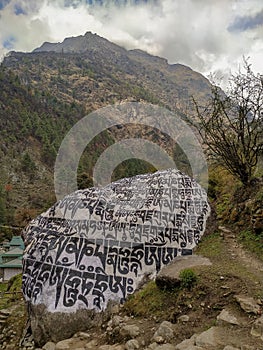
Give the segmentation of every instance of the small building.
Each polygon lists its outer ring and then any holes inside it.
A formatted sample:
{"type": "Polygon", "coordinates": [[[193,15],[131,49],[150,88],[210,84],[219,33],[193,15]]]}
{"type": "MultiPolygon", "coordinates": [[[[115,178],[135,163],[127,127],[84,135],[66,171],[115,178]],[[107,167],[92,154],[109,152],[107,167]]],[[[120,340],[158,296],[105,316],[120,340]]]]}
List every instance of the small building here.
{"type": "Polygon", "coordinates": [[[21,236],[13,236],[10,242],[9,243],[10,248],[12,249],[14,247],[19,247],[23,249],[23,251],[25,247],[24,244],[23,240],[22,240],[21,236]]]}
{"type": "Polygon", "coordinates": [[[13,276],[22,272],[22,260],[24,248],[24,243],[21,237],[19,236],[13,236],[10,242],[5,242],[2,246],[2,253],[0,253],[0,279],[3,279],[3,281],[7,281],[13,276]]]}
{"type": "Polygon", "coordinates": [[[16,248],[11,248],[6,252],[1,254],[2,259],[3,263],[6,263],[14,259],[21,257],[23,254],[23,249],[19,247],[14,247],[16,248]]]}
{"type": "Polygon", "coordinates": [[[14,259],[8,262],[4,263],[1,264],[0,267],[3,271],[3,281],[7,281],[14,276],[22,272],[22,255],[21,257],[14,259]]]}

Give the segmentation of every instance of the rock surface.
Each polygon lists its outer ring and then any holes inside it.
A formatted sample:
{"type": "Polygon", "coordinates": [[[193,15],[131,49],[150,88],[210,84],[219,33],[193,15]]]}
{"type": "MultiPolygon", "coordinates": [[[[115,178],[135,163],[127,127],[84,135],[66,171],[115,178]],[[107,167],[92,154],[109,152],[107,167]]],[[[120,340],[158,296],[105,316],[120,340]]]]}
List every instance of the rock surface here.
{"type": "Polygon", "coordinates": [[[154,341],[158,343],[163,342],[169,342],[173,339],[174,335],[173,327],[172,323],[171,323],[167,321],[163,321],[157,330],[154,335],[153,340],[154,341]]]}
{"type": "Polygon", "coordinates": [[[187,268],[191,268],[197,266],[211,266],[211,261],[207,258],[203,257],[199,255],[193,255],[189,256],[181,256],[177,257],[170,263],[167,266],[163,267],[161,271],[157,274],[156,279],[156,284],[161,288],[167,288],[169,289],[178,286],[180,283],[180,278],[179,276],[181,271],[187,268]]]}
{"type": "Polygon", "coordinates": [[[260,306],[254,298],[243,295],[236,295],[235,298],[238,303],[243,310],[248,313],[252,313],[257,315],[261,312],[261,308],[260,306]]]}
{"type": "Polygon", "coordinates": [[[263,315],[255,321],[252,327],[251,331],[251,335],[256,337],[260,337],[263,342],[263,315]]]}
{"type": "Polygon", "coordinates": [[[217,320],[223,322],[229,323],[235,325],[239,325],[240,323],[236,317],[234,316],[228,311],[224,309],[223,309],[219,315],[217,316],[217,320]]]}
{"type": "Polygon", "coordinates": [[[217,327],[211,327],[206,331],[198,335],[195,340],[195,345],[206,348],[212,349],[219,346],[224,345],[223,339],[220,337],[219,332],[220,329],[217,327]]]}
{"type": "Polygon", "coordinates": [[[123,302],[127,296],[135,291],[146,275],[155,273],[178,256],[190,255],[204,232],[206,220],[210,211],[205,191],[192,179],[178,171],[170,169],[152,174],[140,175],[127,179],[122,179],[103,188],[92,188],[78,191],[59,201],[45,213],[33,220],[23,233],[26,246],[24,257],[23,278],[23,290],[24,296],[29,305],[31,326],[36,344],[42,345],[49,340],[56,342],[79,331],[87,329],[93,325],[102,322],[107,313],[114,303],[123,302]],[[105,315],[97,316],[101,311],[107,311],[105,315]]]}

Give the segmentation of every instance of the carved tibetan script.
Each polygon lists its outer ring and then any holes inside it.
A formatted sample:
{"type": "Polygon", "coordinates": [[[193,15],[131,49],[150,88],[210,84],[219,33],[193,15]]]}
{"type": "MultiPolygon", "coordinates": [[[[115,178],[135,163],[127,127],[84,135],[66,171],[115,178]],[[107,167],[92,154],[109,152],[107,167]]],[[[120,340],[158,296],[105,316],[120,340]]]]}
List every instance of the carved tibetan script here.
{"type": "Polygon", "coordinates": [[[74,192],[58,202],[45,213],[33,220],[23,233],[26,245],[23,263],[23,290],[26,300],[34,304],[44,303],[50,312],[72,312],[80,308],[94,309],[98,311],[105,309],[109,300],[124,301],[128,294],[132,294],[145,274],[157,272],[177,256],[190,254],[204,232],[206,220],[210,210],[207,200],[206,192],[191,178],[176,170],[169,169],[164,171],[122,179],[103,188],[91,188],[74,192]]]}

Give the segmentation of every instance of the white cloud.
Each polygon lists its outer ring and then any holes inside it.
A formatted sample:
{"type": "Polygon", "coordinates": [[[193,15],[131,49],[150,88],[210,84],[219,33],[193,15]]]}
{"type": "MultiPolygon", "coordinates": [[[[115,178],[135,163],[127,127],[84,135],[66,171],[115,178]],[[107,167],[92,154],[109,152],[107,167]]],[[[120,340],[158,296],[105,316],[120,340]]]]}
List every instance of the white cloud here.
{"type": "Polygon", "coordinates": [[[127,48],[140,48],[154,54],[165,57],[172,63],[180,63],[185,64],[205,74],[215,71],[224,75],[228,69],[236,70],[243,56],[251,56],[250,61],[256,69],[262,72],[261,64],[263,57],[262,49],[263,45],[263,26],[259,24],[236,31],[230,30],[232,24],[240,25],[239,18],[255,19],[262,10],[262,0],[187,0],[183,1],[175,0],[151,0],[135,6],[132,0],[125,6],[115,6],[113,1],[107,1],[105,6],[88,6],[85,0],[53,0],[38,1],[28,0],[11,0],[0,12],[0,55],[7,52],[8,42],[14,50],[30,51],[39,46],[45,41],[62,41],[65,37],[83,34],[87,31],[91,31],[127,48]],[[15,6],[19,6],[20,15],[15,14],[15,6]]]}

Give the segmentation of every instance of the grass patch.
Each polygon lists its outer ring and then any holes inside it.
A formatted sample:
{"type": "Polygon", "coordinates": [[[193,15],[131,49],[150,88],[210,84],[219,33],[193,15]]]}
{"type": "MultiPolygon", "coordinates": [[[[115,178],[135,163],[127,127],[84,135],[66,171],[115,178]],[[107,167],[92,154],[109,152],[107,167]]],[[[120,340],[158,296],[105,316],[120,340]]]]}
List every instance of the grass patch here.
{"type": "MultiPolygon", "coordinates": [[[[256,279],[260,283],[260,276],[251,271],[247,266],[238,259],[232,258],[231,253],[235,253],[234,249],[233,247],[233,251],[227,247],[227,243],[217,232],[208,236],[203,237],[201,241],[196,249],[196,253],[204,256],[209,258],[213,265],[209,267],[208,271],[216,276],[224,275],[226,278],[235,279],[239,279],[243,281],[244,288],[246,288],[252,293],[258,294],[258,290],[261,287],[256,287],[255,282],[256,279]]],[[[252,246],[254,251],[262,258],[263,246],[256,239],[256,245],[254,241],[255,237],[252,233],[246,234],[245,233],[247,244],[246,249],[250,244],[250,251],[252,246]],[[251,234],[253,237],[252,239],[251,234]]],[[[244,238],[240,235],[240,243],[244,243],[244,238]]],[[[216,282],[211,280],[209,283],[214,283],[216,282]]]]}
{"type": "Polygon", "coordinates": [[[219,257],[222,253],[223,249],[224,249],[221,237],[220,237],[219,233],[214,233],[210,235],[202,238],[202,239],[198,246],[196,251],[200,254],[209,258],[219,257]]]}
{"type": "Polygon", "coordinates": [[[243,230],[245,231],[241,231],[238,237],[238,239],[239,243],[243,245],[244,248],[250,251],[256,255],[257,257],[263,261],[263,234],[257,235],[248,230],[243,230]]]}
{"type": "Polygon", "coordinates": [[[5,292],[7,289],[7,284],[5,283],[0,283],[0,293],[5,292]]]}
{"type": "Polygon", "coordinates": [[[12,305],[13,302],[15,302],[21,298],[21,293],[17,293],[17,292],[21,292],[22,284],[22,274],[19,274],[14,276],[7,282],[9,283],[0,283],[0,309],[8,308],[8,307],[12,305]],[[5,292],[9,292],[7,293],[5,295],[5,292]]]}
{"type": "MultiPolygon", "coordinates": [[[[161,320],[167,320],[176,324],[178,316],[186,314],[191,315],[192,319],[203,317],[209,324],[226,304],[232,301],[232,292],[225,296],[226,290],[220,287],[226,283],[230,290],[238,294],[244,289],[244,283],[242,279],[229,274],[221,281],[221,275],[223,272],[220,268],[213,266],[203,266],[197,268],[191,269],[191,288],[181,286],[170,290],[166,289],[161,289],[152,281],[145,285],[143,289],[130,296],[124,305],[123,309],[126,314],[138,317],[161,320]],[[210,307],[204,309],[199,305],[204,303],[210,307]],[[195,281],[193,283],[192,275],[195,281]]],[[[186,276],[188,282],[188,272],[186,276]]]]}
{"type": "Polygon", "coordinates": [[[17,275],[16,275],[11,278],[8,282],[8,285],[7,290],[10,292],[17,292],[21,291],[22,287],[22,273],[17,275]]]}
{"type": "Polygon", "coordinates": [[[159,289],[154,281],[151,281],[145,285],[143,289],[130,296],[124,305],[124,308],[127,313],[131,315],[143,317],[160,317],[164,319],[168,319],[176,308],[176,307],[180,293],[180,287],[169,290],[159,289]]]}

